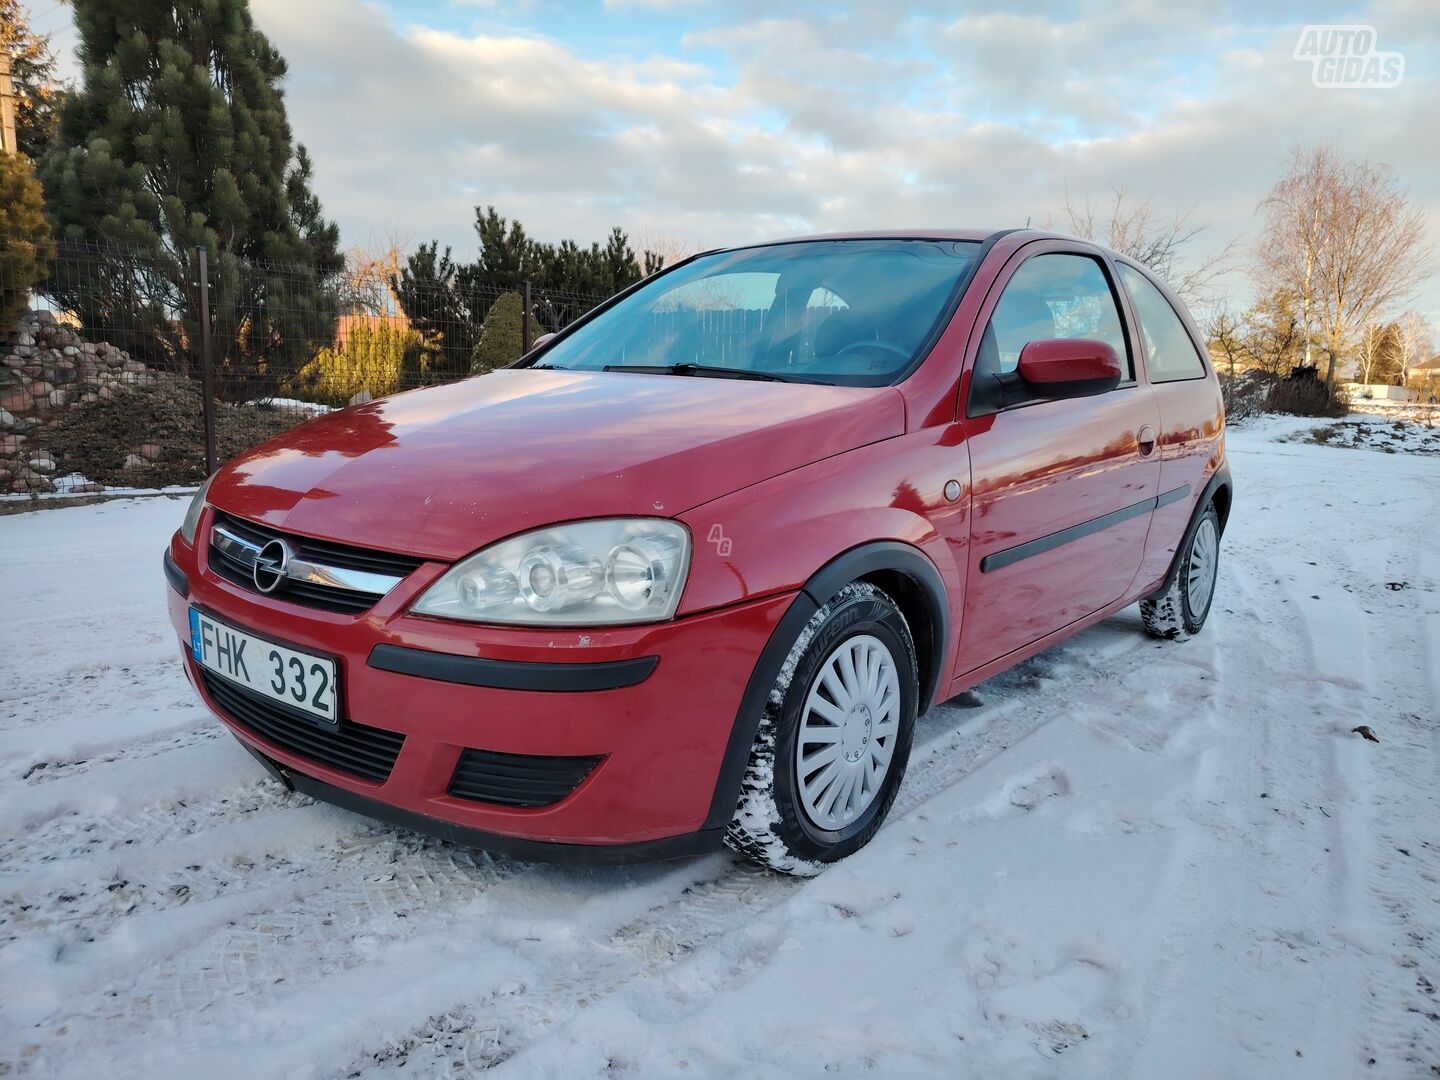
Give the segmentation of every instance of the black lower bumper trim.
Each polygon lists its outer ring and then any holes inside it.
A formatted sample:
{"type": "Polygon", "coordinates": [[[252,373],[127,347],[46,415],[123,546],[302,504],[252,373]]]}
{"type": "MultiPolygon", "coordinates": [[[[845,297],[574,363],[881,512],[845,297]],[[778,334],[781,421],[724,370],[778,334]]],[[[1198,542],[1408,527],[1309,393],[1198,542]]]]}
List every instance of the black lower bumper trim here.
{"type": "Polygon", "coordinates": [[[684,858],[713,852],[721,847],[722,830],[705,830],[638,843],[613,845],[564,843],[534,840],[497,834],[452,823],[400,808],[341,789],[272,762],[288,787],[317,799],[357,813],[454,843],[528,861],[604,866],[684,858]]]}
{"type": "Polygon", "coordinates": [[[188,585],[188,578],[175,562],[169,550],[167,548],[163,555],[163,568],[165,577],[170,586],[182,597],[188,597],[189,592],[188,585]]]}
{"type": "Polygon", "coordinates": [[[367,665],[375,669],[441,681],[489,688],[549,692],[584,692],[624,688],[643,682],[657,665],[658,657],[652,656],[604,662],[578,663],[524,662],[464,656],[387,644],[374,646],[367,665]]]}

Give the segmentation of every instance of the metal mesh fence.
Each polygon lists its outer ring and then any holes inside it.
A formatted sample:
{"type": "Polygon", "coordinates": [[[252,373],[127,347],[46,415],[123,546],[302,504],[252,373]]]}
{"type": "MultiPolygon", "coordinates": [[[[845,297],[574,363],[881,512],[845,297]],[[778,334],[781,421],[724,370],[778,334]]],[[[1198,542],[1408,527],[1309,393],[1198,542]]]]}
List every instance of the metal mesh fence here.
{"type": "Polygon", "coordinates": [[[372,275],[328,274],[303,266],[246,262],[225,254],[203,258],[195,251],[138,251],[110,244],[60,243],[40,282],[9,279],[15,261],[0,255],[0,291],[8,322],[0,331],[0,493],[82,489],[89,483],[141,487],[199,482],[206,474],[206,406],[213,420],[217,461],[323,411],[492,369],[515,361],[539,335],[560,329],[607,298],[531,287],[406,283],[403,303],[394,283],[372,275]]]}

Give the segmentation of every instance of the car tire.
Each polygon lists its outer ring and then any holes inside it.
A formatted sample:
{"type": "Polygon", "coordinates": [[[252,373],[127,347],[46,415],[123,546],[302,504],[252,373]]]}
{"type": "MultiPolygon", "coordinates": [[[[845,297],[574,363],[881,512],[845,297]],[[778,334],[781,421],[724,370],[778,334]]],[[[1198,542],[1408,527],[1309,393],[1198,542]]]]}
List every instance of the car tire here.
{"type": "Polygon", "coordinates": [[[766,702],[743,780],[735,814],[725,833],[726,844],[755,862],[784,873],[809,876],[864,846],[880,827],[902,782],[913,737],[919,691],[916,652],[908,623],[892,598],[871,583],[854,581],[818,609],[796,637],[766,702]]]}
{"type": "Polygon", "coordinates": [[[1212,502],[1206,507],[1189,538],[1189,543],[1173,577],[1161,591],[1140,603],[1143,628],[1154,637],[1181,641],[1201,631],[1214,599],[1221,529],[1217,510],[1212,502]]]}

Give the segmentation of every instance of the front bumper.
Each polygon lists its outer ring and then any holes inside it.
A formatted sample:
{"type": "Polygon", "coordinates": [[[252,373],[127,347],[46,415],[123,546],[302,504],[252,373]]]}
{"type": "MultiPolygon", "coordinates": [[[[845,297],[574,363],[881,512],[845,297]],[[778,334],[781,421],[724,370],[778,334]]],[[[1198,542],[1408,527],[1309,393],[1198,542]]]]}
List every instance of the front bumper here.
{"type": "MultiPolygon", "coordinates": [[[[250,592],[210,572],[205,544],[187,547],[177,534],[167,554],[168,603],[188,675],[205,703],[247,747],[278,768],[288,783],[323,800],[458,841],[528,857],[606,862],[690,854],[718,843],[720,822],[707,820],[741,699],[757,660],[795,595],[788,593],[655,626],[571,630],[488,627],[407,615],[409,606],[447,567],[428,562],[361,616],[328,612],[250,592]],[[387,779],[376,783],[328,766],[239,724],[208,694],[190,652],[188,610],[192,603],[241,628],[338,660],[342,721],[405,735],[387,779]],[[447,794],[462,752],[469,748],[506,754],[601,759],[572,792],[548,806],[527,808],[473,801],[447,794]],[[578,689],[597,680],[618,682],[615,689],[578,689]],[[484,658],[456,670],[452,658],[484,658]],[[548,684],[567,689],[516,689],[548,684]],[[594,844],[611,850],[583,851],[594,844]]],[[[208,536],[208,510],[196,535],[208,536]]]]}

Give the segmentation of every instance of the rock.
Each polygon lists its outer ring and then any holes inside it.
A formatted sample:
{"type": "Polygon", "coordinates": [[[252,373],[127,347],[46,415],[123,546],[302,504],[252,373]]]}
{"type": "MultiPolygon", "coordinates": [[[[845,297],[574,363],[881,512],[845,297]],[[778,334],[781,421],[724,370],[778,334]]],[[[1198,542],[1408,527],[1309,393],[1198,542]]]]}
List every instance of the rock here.
{"type": "Polygon", "coordinates": [[[19,344],[14,349],[14,355],[21,358],[28,358],[34,355],[34,350],[29,344],[19,344]]]}
{"type": "Polygon", "coordinates": [[[64,355],[73,357],[79,355],[80,351],[75,345],[71,344],[64,347],[62,351],[64,355]]]}
{"type": "Polygon", "coordinates": [[[47,397],[55,388],[51,383],[41,380],[33,383],[27,388],[33,399],[38,400],[47,397]]]}
{"type": "Polygon", "coordinates": [[[22,413],[28,411],[32,405],[32,400],[27,390],[16,388],[0,398],[0,407],[11,413],[22,413]]]}
{"type": "Polygon", "coordinates": [[[30,468],[47,473],[52,472],[57,468],[57,464],[53,456],[48,451],[40,453],[36,456],[30,459],[28,463],[30,468]]]}
{"type": "Polygon", "coordinates": [[[349,400],[348,404],[352,406],[369,402],[373,400],[372,395],[366,390],[362,389],[352,396],[349,400]]]}
{"type": "Polygon", "coordinates": [[[162,450],[161,444],[151,443],[147,443],[139,446],[136,452],[142,457],[149,461],[155,461],[161,456],[162,450]]]}
{"type": "Polygon", "coordinates": [[[58,408],[62,407],[66,404],[67,398],[66,392],[61,389],[55,389],[48,397],[48,403],[53,408],[58,408]]]}
{"type": "Polygon", "coordinates": [[[22,441],[20,437],[15,435],[7,435],[0,439],[0,453],[10,457],[20,452],[22,441]]]}
{"type": "Polygon", "coordinates": [[[148,464],[144,458],[134,452],[127,455],[122,467],[126,471],[132,471],[144,468],[148,464]]]}
{"type": "Polygon", "coordinates": [[[17,419],[9,412],[4,409],[0,409],[0,429],[9,429],[14,427],[17,419]]]}

